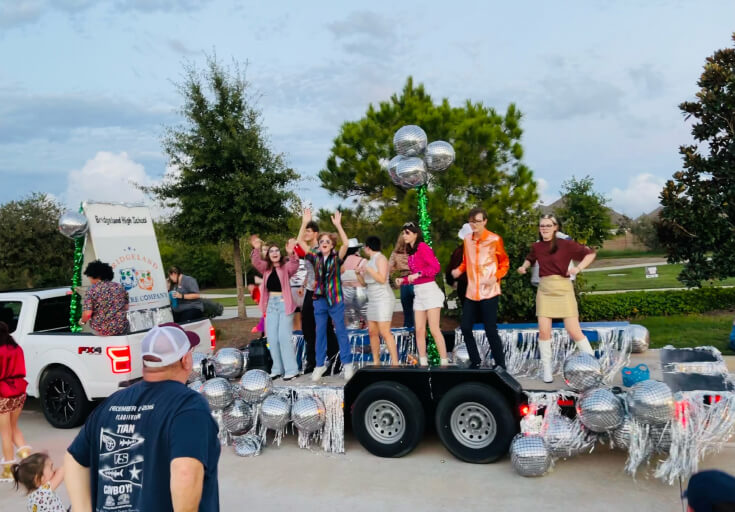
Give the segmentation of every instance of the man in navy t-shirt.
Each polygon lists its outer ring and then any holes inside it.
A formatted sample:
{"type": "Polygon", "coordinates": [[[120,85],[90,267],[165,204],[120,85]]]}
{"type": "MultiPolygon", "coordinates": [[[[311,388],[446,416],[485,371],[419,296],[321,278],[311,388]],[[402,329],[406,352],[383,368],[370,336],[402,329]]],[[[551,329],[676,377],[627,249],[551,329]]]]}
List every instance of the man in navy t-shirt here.
{"type": "Polygon", "coordinates": [[[186,332],[176,324],[164,324],[150,330],[142,341],[143,381],[113,394],[94,411],[68,449],[65,459],[66,482],[73,510],[106,512],[169,511],[219,511],[217,470],[220,448],[217,438],[218,428],[203,397],[186,387],[185,383],[192,368],[191,350],[200,342],[196,333],[186,332]]]}

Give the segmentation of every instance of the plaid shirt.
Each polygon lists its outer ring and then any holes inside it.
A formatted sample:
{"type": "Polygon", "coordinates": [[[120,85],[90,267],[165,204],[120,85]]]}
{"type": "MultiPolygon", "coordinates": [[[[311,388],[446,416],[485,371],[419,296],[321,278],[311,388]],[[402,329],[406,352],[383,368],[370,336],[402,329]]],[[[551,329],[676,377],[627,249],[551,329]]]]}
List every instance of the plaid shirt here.
{"type": "Polygon", "coordinates": [[[339,259],[336,251],[332,250],[326,258],[319,252],[309,252],[304,256],[314,267],[315,276],[314,297],[325,297],[330,307],[343,301],[342,293],[341,272],[341,267],[343,260],[339,259]]]}

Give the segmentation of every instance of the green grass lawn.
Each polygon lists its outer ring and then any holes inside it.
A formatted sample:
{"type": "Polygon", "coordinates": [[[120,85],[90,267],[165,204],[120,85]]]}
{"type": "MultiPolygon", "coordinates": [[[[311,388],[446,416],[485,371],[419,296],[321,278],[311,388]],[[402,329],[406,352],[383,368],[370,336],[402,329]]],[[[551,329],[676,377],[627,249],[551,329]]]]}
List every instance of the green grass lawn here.
{"type": "Polygon", "coordinates": [[[231,294],[233,295],[237,293],[237,289],[235,287],[231,288],[215,288],[203,290],[201,290],[201,293],[210,294],[231,294]]]}
{"type": "Polygon", "coordinates": [[[676,347],[715,346],[725,355],[731,355],[735,354],[729,347],[729,336],[732,328],[735,311],[719,311],[706,314],[678,315],[662,317],[652,317],[632,319],[631,323],[643,325],[649,330],[651,341],[651,348],[660,348],[667,345],[672,345],[676,347]]]}
{"type": "MultiPolygon", "coordinates": [[[[598,271],[587,271],[582,274],[585,281],[586,290],[593,291],[625,290],[667,288],[676,288],[685,286],[676,279],[682,268],[681,264],[672,265],[657,265],[658,278],[645,278],[645,267],[638,267],[625,269],[598,271]]],[[[721,281],[710,282],[715,285],[735,285],[735,277],[721,281]]]]}
{"type": "Polygon", "coordinates": [[[615,251],[601,249],[597,251],[597,258],[627,258],[650,257],[665,257],[666,253],[662,251],[656,252],[658,251],[640,250],[629,250],[615,251]]]}

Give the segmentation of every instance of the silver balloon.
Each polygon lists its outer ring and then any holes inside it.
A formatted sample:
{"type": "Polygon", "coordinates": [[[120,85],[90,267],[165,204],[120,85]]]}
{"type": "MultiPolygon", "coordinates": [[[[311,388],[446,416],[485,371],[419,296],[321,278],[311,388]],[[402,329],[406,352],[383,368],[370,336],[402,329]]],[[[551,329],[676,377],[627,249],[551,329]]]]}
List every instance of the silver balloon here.
{"type": "Polygon", "coordinates": [[[454,347],[452,354],[453,356],[453,361],[456,366],[463,368],[469,368],[471,361],[468,353],[466,344],[462,343],[454,347]]]}
{"type": "Polygon", "coordinates": [[[189,381],[194,381],[203,378],[203,364],[207,357],[206,353],[196,352],[192,352],[192,357],[193,365],[191,373],[189,377],[189,381]]]}
{"type": "Polygon", "coordinates": [[[248,432],[253,427],[253,414],[251,406],[241,399],[235,399],[230,405],[223,410],[223,418],[225,427],[232,435],[242,435],[248,432]]]}
{"type": "Polygon", "coordinates": [[[669,386],[662,382],[651,380],[647,380],[635,384],[627,394],[627,399],[628,407],[633,417],[642,423],[653,425],[664,425],[674,416],[675,405],[672,392],[669,386]]]}
{"type": "Polygon", "coordinates": [[[79,212],[71,212],[71,211],[63,214],[60,218],[58,224],[58,228],[61,233],[68,238],[75,239],[83,237],[88,232],[88,221],[85,215],[79,212]]]}
{"type": "Polygon", "coordinates": [[[455,151],[450,143],[443,141],[436,141],[428,144],[424,158],[428,170],[432,172],[438,172],[446,169],[455,161],[455,151]]]}
{"type": "Polygon", "coordinates": [[[640,353],[644,352],[649,348],[650,342],[650,334],[647,328],[641,325],[636,325],[635,324],[626,326],[623,330],[623,337],[625,342],[629,341],[633,353],[640,353]]]}
{"type": "Polygon", "coordinates": [[[202,393],[205,382],[204,380],[193,380],[187,384],[187,387],[199,393],[202,393]]]}
{"type": "Polygon", "coordinates": [[[292,419],[296,427],[301,431],[307,433],[312,433],[320,430],[324,425],[326,418],[326,408],[322,400],[315,396],[302,396],[296,400],[292,408],[292,419]]]}
{"type": "Polygon", "coordinates": [[[616,429],[611,432],[613,443],[617,448],[627,450],[630,445],[631,433],[633,420],[630,416],[626,415],[620,425],[616,429]]]}
{"type": "Polygon", "coordinates": [[[580,353],[574,353],[565,360],[563,368],[563,372],[565,381],[569,387],[576,391],[584,391],[591,388],[599,386],[602,382],[603,377],[600,364],[596,358],[590,354],[580,353]]]}
{"type": "Polygon", "coordinates": [[[580,437],[578,425],[568,417],[559,415],[555,415],[546,419],[541,430],[541,434],[545,441],[548,451],[552,457],[569,457],[579,454],[579,449],[576,445],[580,437]]]}
{"type": "Polygon", "coordinates": [[[672,443],[672,433],[670,423],[662,426],[657,425],[651,427],[650,434],[649,434],[654,450],[658,453],[667,453],[670,451],[672,443]]]}
{"type": "Polygon", "coordinates": [[[225,446],[230,445],[232,440],[230,432],[225,428],[223,412],[220,408],[220,410],[213,410],[211,414],[216,423],[218,427],[218,432],[217,437],[220,445],[225,446]]]}
{"type": "Polygon", "coordinates": [[[260,420],[265,428],[278,431],[284,428],[290,419],[290,406],[287,400],[279,396],[272,395],[265,398],[260,409],[260,420]]]}
{"type": "Polygon", "coordinates": [[[239,378],[242,374],[244,361],[242,352],[235,348],[228,348],[230,347],[218,350],[214,358],[215,373],[219,377],[230,378],[239,378]]]}
{"type": "Polygon", "coordinates": [[[233,394],[232,387],[229,381],[220,377],[216,377],[205,382],[202,391],[211,409],[217,411],[226,407],[233,401],[233,394]]]}
{"type": "Polygon", "coordinates": [[[400,186],[397,171],[398,165],[405,157],[401,155],[397,155],[390,160],[387,167],[389,175],[393,183],[400,186]]]}
{"type": "Polygon", "coordinates": [[[522,434],[518,434],[513,440],[510,447],[510,453],[512,466],[518,474],[529,477],[536,476],[541,476],[547,472],[551,466],[552,458],[546,445],[543,438],[539,435],[535,434],[528,435],[522,434]]]}
{"type": "Polygon", "coordinates": [[[614,394],[611,390],[604,388],[586,390],[580,397],[577,403],[577,412],[583,425],[593,432],[601,433],[610,431],[615,429],[622,424],[624,417],[624,407],[621,399],[614,394]]]}
{"type": "Polygon", "coordinates": [[[405,158],[398,163],[396,172],[397,178],[396,184],[401,187],[406,189],[419,187],[427,183],[428,179],[428,175],[424,161],[420,158],[414,157],[405,158]]]}
{"type": "Polygon", "coordinates": [[[272,392],[273,388],[272,379],[268,373],[259,369],[254,369],[246,372],[242,377],[240,381],[240,397],[248,403],[257,403],[261,401],[272,392]]]}
{"type": "Polygon", "coordinates": [[[250,434],[239,436],[234,438],[234,447],[235,453],[239,456],[247,457],[259,455],[262,449],[262,438],[256,435],[250,434]]]}
{"type": "Polygon", "coordinates": [[[402,127],[394,133],[393,144],[395,149],[398,154],[403,156],[410,157],[418,156],[426,149],[428,140],[426,134],[423,129],[415,125],[407,125],[402,127]]]}

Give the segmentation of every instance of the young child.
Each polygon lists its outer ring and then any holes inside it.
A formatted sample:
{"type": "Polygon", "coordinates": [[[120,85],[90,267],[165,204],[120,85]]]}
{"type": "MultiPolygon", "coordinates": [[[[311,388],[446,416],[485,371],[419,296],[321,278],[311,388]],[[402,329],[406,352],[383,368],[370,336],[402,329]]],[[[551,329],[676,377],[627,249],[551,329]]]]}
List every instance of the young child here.
{"type": "Polygon", "coordinates": [[[55,491],[61,484],[64,478],[64,471],[63,467],[55,469],[51,459],[46,453],[34,453],[23,459],[18,463],[11,466],[16,490],[22,485],[27,489],[28,495],[27,512],[65,512],[66,510],[55,491]]]}

